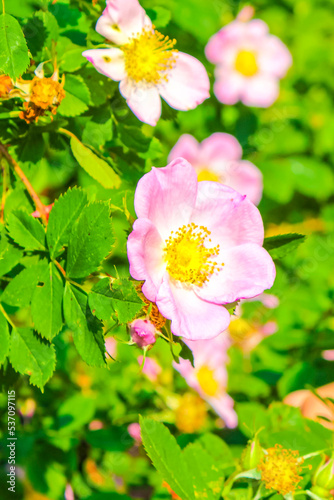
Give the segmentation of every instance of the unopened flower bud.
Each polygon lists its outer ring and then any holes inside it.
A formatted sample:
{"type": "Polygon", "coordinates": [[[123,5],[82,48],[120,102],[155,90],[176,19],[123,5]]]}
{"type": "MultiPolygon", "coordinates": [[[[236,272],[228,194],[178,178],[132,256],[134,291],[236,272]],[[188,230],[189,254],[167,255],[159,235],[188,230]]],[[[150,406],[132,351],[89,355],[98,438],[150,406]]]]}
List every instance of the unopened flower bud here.
{"type": "Polygon", "coordinates": [[[154,325],[147,319],[135,319],[130,325],[130,335],[133,342],[137,344],[138,347],[143,348],[152,345],[156,342],[156,330],[154,325]]]}
{"type": "Polygon", "coordinates": [[[316,493],[318,491],[317,495],[325,497],[330,497],[330,490],[334,489],[334,452],[330,459],[326,461],[324,459],[317,469],[312,479],[312,485],[313,483],[312,491],[316,493]],[[319,494],[321,490],[321,495],[319,494]]]}
{"type": "Polygon", "coordinates": [[[256,468],[259,464],[261,460],[264,456],[264,452],[260,444],[259,440],[256,435],[248,444],[243,454],[241,459],[241,463],[243,470],[250,470],[256,468]]]}

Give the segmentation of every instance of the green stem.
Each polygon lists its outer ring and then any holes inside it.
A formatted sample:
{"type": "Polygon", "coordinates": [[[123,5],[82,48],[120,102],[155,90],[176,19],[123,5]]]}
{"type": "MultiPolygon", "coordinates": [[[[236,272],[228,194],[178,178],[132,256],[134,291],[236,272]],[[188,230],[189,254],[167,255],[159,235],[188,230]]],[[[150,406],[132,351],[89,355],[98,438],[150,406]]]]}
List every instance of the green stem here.
{"type": "Polygon", "coordinates": [[[2,0],[2,4],[3,14],[5,14],[5,0],[2,0]]]}
{"type": "Polygon", "coordinates": [[[1,303],[0,304],[0,310],[3,315],[7,321],[12,327],[14,329],[16,329],[16,326],[15,325],[10,318],[4,309],[1,303]]]}
{"type": "Polygon", "coordinates": [[[0,213],[0,223],[4,223],[4,214],[5,204],[8,188],[9,183],[8,182],[9,178],[8,171],[8,165],[6,161],[2,159],[1,164],[1,169],[3,178],[2,195],[0,213]]]}

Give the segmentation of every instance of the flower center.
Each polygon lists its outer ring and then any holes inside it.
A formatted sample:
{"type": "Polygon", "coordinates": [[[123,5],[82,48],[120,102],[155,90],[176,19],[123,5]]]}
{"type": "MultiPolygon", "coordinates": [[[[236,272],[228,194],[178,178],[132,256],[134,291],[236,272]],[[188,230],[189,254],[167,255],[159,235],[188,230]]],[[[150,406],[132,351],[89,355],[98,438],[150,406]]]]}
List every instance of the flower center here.
{"type": "Polygon", "coordinates": [[[0,98],[4,98],[8,96],[10,89],[11,91],[13,87],[12,82],[10,77],[6,75],[0,75],[0,98]]]}
{"type": "Polygon", "coordinates": [[[238,72],[247,77],[254,76],[258,72],[258,68],[256,56],[254,52],[247,50],[241,50],[238,54],[235,61],[235,68],[238,72]]]}
{"type": "Polygon", "coordinates": [[[265,456],[258,467],[261,472],[261,479],[266,485],[266,489],[273,489],[283,495],[293,492],[298,488],[298,484],[302,478],[299,474],[301,473],[302,469],[303,458],[299,457],[298,451],[294,451],[282,448],[281,445],[276,444],[274,448],[269,448],[265,456]]]}
{"type": "Polygon", "coordinates": [[[125,58],[125,67],[128,77],[136,82],[143,82],[157,85],[163,80],[168,82],[168,72],[173,69],[176,63],[177,51],[173,50],[176,40],[172,40],[156,31],[152,28],[146,28],[128,43],[121,47],[124,52],[125,58]]]}
{"type": "Polygon", "coordinates": [[[210,181],[219,182],[220,180],[219,176],[207,168],[203,168],[198,171],[198,181],[210,181]]]}
{"type": "Polygon", "coordinates": [[[205,394],[212,397],[216,395],[218,391],[219,387],[218,383],[215,378],[213,370],[206,366],[203,366],[198,370],[197,375],[197,379],[201,388],[205,394]]]}
{"type": "Polygon", "coordinates": [[[31,95],[30,96],[30,101],[36,105],[36,106],[45,110],[58,106],[65,96],[65,93],[61,84],[51,78],[41,78],[35,77],[32,83],[31,95]]]}
{"type": "Polygon", "coordinates": [[[179,430],[186,433],[193,433],[198,431],[202,428],[205,423],[206,418],[207,414],[206,406],[203,400],[197,395],[191,393],[187,393],[181,397],[179,406],[175,412],[176,416],[176,424],[179,430]]]}
{"type": "Polygon", "coordinates": [[[167,239],[164,251],[167,264],[167,270],[173,279],[186,283],[201,286],[206,282],[215,270],[219,271],[221,269],[216,262],[211,262],[210,257],[219,255],[219,245],[212,248],[207,248],[204,246],[205,240],[212,234],[203,226],[198,226],[193,223],[180,227],[176,232],[172,231],[170,237],[167,239]]]}
{"type": "Polygon", "coordinates": [[[246,338],[250,336],[255,332],[255,328],[246,320],[242,318],[238,318],[230,322],[229,329],[229,333],[231,338],[236,342],[241,342],[246,338]]]}

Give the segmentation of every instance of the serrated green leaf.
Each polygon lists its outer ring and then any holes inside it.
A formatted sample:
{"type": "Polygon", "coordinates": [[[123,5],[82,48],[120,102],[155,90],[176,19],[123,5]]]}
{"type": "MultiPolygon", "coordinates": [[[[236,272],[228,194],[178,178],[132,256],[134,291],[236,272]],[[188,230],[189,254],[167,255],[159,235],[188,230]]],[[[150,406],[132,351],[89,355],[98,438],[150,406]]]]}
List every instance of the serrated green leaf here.
{"type": "Polygon", "coordinates": [[[114,171],[110,165],[104,160],[98,156],[89,148],[84,145],[77,138],[71,137],[71,148],[74,156],[79,164],[91,177],[97,181],[104,187],[108,189],[117,188],[120,186],[121,180],[119,176],[114,171]]]}
{"type": "Polygon", "coordinates": [[[44,339],[42,339],[29,328],[22,328],[18,329],[13,329],[11,336],[10,350],[10,354],[9,358],[14,370],[24,375],[29,375],[31,384],[38,386],[43,391],[43,387],[50,378],[55,368],[56,361],[54,347],[44,339]]]}
{"type": "Polygon", "coordinates": [[[64,314],[66,323],[73,332],[73,341],[79,353],[83,359],[88,365],[101,367],[105,365],[105,349],[104,340],[102,332],[102,324],[92,315],[88,306],[87,295],[83,292],[66,282],[64,297],[64,314]]]}
{"type": "Polygon", "coordinates": [[[290,252],[296,249],[299,245],[305,241],[306,236],[301,234],[295,233],[288,233],[290,234],[276,235],[278,236],[269,237],[264,239],[263,247],[269,252],[273,259],[278,259],[283,257],[290,252]]]}
{"type": "Polygon", "coordinates": [[[28,267],[22,271],[8,284],[0,298],[1,302],[11,306],[18,307],[22,308],[23,307],[29,306],[33,293],[38,282],[42,267],[42,263],[40,262],[32,266],[28,267]]]}
{"type": "MultiPolygon", "coordinates": [[[[180,337],[174,337],[175,342],[178,343],[181,349],[178,353],[177,356],[190,361],[191,364],[194,368],[194,358],[193,354],[191,350],[180,337]]],[[[179,359],[175,362],[179,363],[179,359]]]]}
{"type": "Polygon", "coordinates": [[[58,108],[58,113],[63,116],[70,117],[78,116],[84,112],[88,109],[88,105],[90,101],[90,93],[88,88],[84,81],[80,76],[70,74],[66,76],[64,88],[65,92],[65,97],[58,108]]]}
{"type": "Polygon", "coordinates": [[[9,343],[10,341],[8,325],[6,318],[4,316],[0,310],[0,365],[2,365],[8,355],[9,351],[9,343]]]}
{"type": "Polygon", "coordinates": [[[123,144],[129,148],[135,150],[136,152],[140,152],[145,153],[149,149],[151,138],[144,135],[140,128],[126,125],[120,123],[119,130],[120,138],[123,144]]]}
{"type": "Polygon", "coordinates": [[[57,256],[65,245],[67,245],[70,233],[75,222],[81,214],[83,208],[88,202],[86,193],[80,189],[74,188],[69,190],[56,201],[50,213],[46,236],[51,257],[57,256]]]}
{"type": "Polygon", "coordinates": [[[92,311],[99,319],[106,321],[113,317],[121,323],[130,323],[143,307],[144,303],[137,293],[132,282],[125,279],[114,280],[111,287],[110,278],[105,278],[98,282],[92,289],[89,295],[89,304],[92,311]]]}
{"type": "Polygon", "coordinates": [[[10,236],[15,242],[26,250],[45,250],[45,232],[43,226],[38,220],[27,213],[27,212],[17,210],[12,212],[11,212],[8,218],[8,229],[10,236]]]}
{"type": "Polygon", "coordinates": [[[24,27],[24,32],[29,42],[29,49],[34,57],[45,49],[52,49],[52,41],[56,42],[58,40],[59,30],[57,21],[53,14],[48,11],[38,10],[28,21],[24,27]]]}
{"type": "Polygon", "coordinates": [[[14,79],[19,78],[29,65],[29,58],[27,45],[20,25],[15,18],[8,14],[0,14],[0,45],[1,49],[0,54],[0,72],[14,79]]]}
{"type": "Polygon", "coordinates": [[[146,451],[160,475],[167,482],[174,492],[184,500],[194,500],[194,495],[190,472],[183,458],[181,450],[174,437],[163,424],[152,419],[140,416],[140,425],[143,442],[146,451]]]}
{"type": "Polygon", "coordinates": [[[210,433],[208,433],[201,436],[198,441],[201,445],[213,458],[216,463],[219,463],[221,467],[232,466],[234,465],[234,461],[232,453],[230,449],[226,443],[222,439],[215,435],[210,433]]]}
{"type": "Polygon", "coordinates": [[[107,257],[111,250],[114,240],[108,206],[103,203],[96,202],[84,207],[78,220],[74,226],[70,235],[68,246],[67,273],[71,278],[82,278],[87,276],[98,269],[103,259],[107,257]]]}
{"type": "Polygon", "coordinates": [[[6,235],[2,233],[0,244],[0,277],[6,274],[14,268],[20,261],[23,255],[22,251],[11,243],[6,235]]]}
{"type": "Polygon", "coordinates": [[[63,324],[62,307],[63,292],[64,290],[63,282],[59,272],[55,265],[45,260],[41,262],[38,278],[39,282],[36,287],[32,297],[31,308],[32,317],[35,329],[44,337],[51,341],[55,335],[59,332],[63,324]]]}
{"type": "Polygon", "coordinates": [[[195,498],[201,498],[209,500],[217,500],[220,498],[224,483],[224,475],[221,468],[219,468],[219,463],[216,462],[198,442],[188,444],[186,448],[183,450],[182,454],[190,472],[194,491],[195,498]]]}

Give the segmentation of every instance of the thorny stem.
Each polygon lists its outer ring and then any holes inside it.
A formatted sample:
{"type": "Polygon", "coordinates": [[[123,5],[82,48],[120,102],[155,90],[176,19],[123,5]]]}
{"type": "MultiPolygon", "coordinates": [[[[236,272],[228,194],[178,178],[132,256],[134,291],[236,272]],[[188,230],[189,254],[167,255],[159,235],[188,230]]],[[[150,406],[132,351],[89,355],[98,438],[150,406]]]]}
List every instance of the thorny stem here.
{"type": "Polygon", "coordinates": [[[12,166],[14,170],[24,184],[41,216],[43,223],[47,226],[47,216],[45,206],[41,201],[31,184],[20,167],[17,163],[8,152],[4,145],[0,141],[0,152],[7,160],[12,166]]]}
{"type": "Polygon", "coordinates": [[[3,186],[1,203],[0,214],[0,223],[4,223],[4,214],[5,202],[7,194],[8,186],[8,173],[7,162],[5,161],[1,161],[1,169],[3,180],[3,186]]]}

